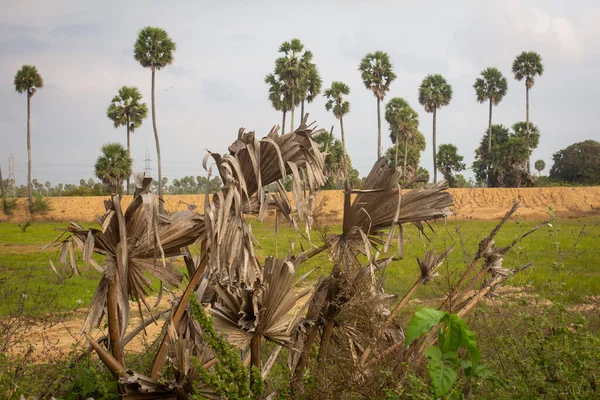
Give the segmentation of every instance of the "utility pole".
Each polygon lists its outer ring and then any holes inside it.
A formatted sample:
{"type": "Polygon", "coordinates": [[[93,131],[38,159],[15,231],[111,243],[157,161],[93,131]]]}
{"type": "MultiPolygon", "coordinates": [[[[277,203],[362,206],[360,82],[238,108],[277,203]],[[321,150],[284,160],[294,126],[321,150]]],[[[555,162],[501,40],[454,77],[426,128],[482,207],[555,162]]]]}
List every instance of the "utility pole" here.
{"type": "Polygon", "coordinates": [[[146,158],[144,159],[145,165],[145,170],[144,168],[145,176],[151,176],[151,164],[150,153],[147,147],[146,152],[146,158]]]}

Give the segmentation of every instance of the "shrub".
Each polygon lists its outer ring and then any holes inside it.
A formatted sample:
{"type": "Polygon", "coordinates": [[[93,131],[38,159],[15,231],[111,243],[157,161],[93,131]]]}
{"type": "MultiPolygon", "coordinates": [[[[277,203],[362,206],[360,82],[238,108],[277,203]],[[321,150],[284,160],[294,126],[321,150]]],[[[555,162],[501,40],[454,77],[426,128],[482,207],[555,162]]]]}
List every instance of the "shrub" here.
{"type": "Polygon", "coordinates": [[[17,200],[16,199],[2,198],[2,207],[6,215],[9,216],[13,215],[13,211],[17,204],[17,200]]]}
{"type": "Polygon", "coordinates": [[[33,213],[45,214],[50,211],[52,210],[49,199],[43,197],[41,193],[35,193],[35,197],[33,200],[33,213]]]}

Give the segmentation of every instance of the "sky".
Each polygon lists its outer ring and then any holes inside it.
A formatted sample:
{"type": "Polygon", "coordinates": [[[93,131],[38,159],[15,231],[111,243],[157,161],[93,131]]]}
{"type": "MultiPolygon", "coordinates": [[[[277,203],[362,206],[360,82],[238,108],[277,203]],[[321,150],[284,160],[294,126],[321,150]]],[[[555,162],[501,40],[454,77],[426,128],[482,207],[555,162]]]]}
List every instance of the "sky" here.
{"type": "MultiPolygon", "coordinates": [[[[104,143],[117,141],[126,144],[125,128],[116,129],[106,115],[107,106],[122,85],[137,86],[150,105],[151,71],[140,66],[133,58],[133,45],[140,29],[148,25],[164,28],[177,45],[173,64],[157,73],[156,106],[164,175],[169,179],[206,174],[201,162],[207,150],[223,153],[234,140],[240,127],[256,131],[259,138],[267,134],[271,127],[281,123],[281,114],[271,107],[264,77],[272,71],[280,43],[298,37],[311,52],[326,87],[338,80],[349,84],[351,111],[344,119],[347,151],[362,177],[368,173],[376,159],[377,114],[375,97],[365,88],[357,69],[363,55],[378,50],[388,52],[397,76],[383,104],[393,97],[404,97],[419,114],[420,128],[429,144],[421,156],[421,165],[432,171],[432,116],[418,104],[418,87],[425,76],[436,72],[444,75],[453,88],[453,101],[437,113],[437,144],[453,143],[470,168],[475,151],[488,125],[488,106],[476,102],[473,83],[483,69],[496,66],[508,80],[508,94],[493,111],[493,122],[508,126],[525,119],[525,84],[512,78],[511,63],[521,51],[536,51],[542,56],[545,70],[530,93],[530,120],[538,126],[542,139],[531,160],[543,159],[550,170],[553,153],[575,142],[600,138],[594,115],[600,105],[600,5],[597,1],[376,1],[149,1],[66,1],[0,0],[0,157],[3,176],[7,179],[9,155],[14,156],[17,185],[26,183],[27,166],[26,129],[26,95],[14,91],[14,76],[23,64],[35,64],[44,79],[44,87],[32,97],[32,149],[33,177],[42,182],[72,184],[93,177],[94,164],[104,143]]],[[[143,171],[149,154],[152,174],[157,175],[156,150],[150,117],[131,137],[135,171],[143,171]]],[[[325,99],[321,96],[305,108],[318,127],[328,129],[335,124],[334,134],[339,137],[339,123],[325,108],[325,99]]],[[[382,118],[382,139],[384,148],[391,146],[387,122],[382,118]]]]}

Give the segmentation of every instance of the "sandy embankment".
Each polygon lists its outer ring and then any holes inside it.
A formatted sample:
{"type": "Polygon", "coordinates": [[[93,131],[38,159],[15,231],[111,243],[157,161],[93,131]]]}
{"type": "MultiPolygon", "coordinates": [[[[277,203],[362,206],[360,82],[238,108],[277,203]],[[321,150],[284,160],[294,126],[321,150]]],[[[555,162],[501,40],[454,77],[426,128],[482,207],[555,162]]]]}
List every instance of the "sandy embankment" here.
{"type": "MultiPolygon", "coordinates": [[[[540,219],[546,217],[550,206],[559,217],[573,218],[600,214],[600,187],[581,187],[564,188],[482,189],[449,189],[455,200],[455,219],[476,219],[487,220],[500,218],[511,206],[514,200],[520,200],[521,204],[519,214],[525,219],[540,219]]],[[[19,199],[13,216],[9,217],[0,212],[0,221],[23,222],[32,219],[40,221],[93,221],[96,216],[104,213],[104,200],[108,197],[50,197],[49,199],[52,210],[46,214],[30,216],[27,211],[26,199],[19,199]]],[[[343,193],[339,191],[324,191],[319,193],[319,198],[325,198],[324,211],[330,220],[341,220],[343,205],[343,193]]],[[[205,195],[166,195],[165,200],[167,210],[174,211],[185,209],[189,205],[196,205],[202,213],[205,195]]],[[[131,202],[131,196],[124,196],[122,206],[126,207],[131,202]]]]}

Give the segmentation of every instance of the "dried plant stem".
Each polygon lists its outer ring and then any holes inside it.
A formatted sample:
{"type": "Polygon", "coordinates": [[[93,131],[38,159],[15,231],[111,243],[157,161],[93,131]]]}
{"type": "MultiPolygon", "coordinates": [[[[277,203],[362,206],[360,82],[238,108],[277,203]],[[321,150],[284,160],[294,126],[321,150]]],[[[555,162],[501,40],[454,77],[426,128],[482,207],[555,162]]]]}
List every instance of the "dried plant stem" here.
{"type": "Polygon", "coordinates": [[[250,345],[251,359],[251,365],[255,366],[259,371],[261,367],[261,357],[260,359],[261,349],[262,335],[256,333],[252,336],[250,345]]]}
{"type": "Polygon", "coordinates": [[[373,348],[376,344],[379,338],[387,328],[392,322],[397,312],[403,308],[421,286],[424,282],[420,279],[415,282],[415,283],[409,291],[393,310],[391,311],[389,315],[380,328],[375,336],[372,341],[367,348],[363,353],[360,360],[360,365],[364,366],[367,359],[371,352],[373,348]]]}
{"type": "Polygon", "coordinates": [[[317,359],[317,364],[321,365],[323,360],[327,353],[333,330],[335,324],[333,316],[327,323],[324,328],[322,334],[321,339],[321,343],[317,359]]]}
{"type": "MultiPolygon", "coordinates": [[[[195,291],[200,280],[204,272],[208,259],[207,253],[205,253],[199,265],[186,288],[174,312],[170,322],[175,326],[178,325],[188,304],[191,294],[195,291]]],[[[156,355],[154,363],[151,372],[151,377],[154,381],[157,379],[165,359],[168,342],[168,335],[164,335],[162,342],[156,355]]]]}
{"type": "Polygon", "coordinates": [[[117,293],[114,274],[109,280],[109,284],[107,302],[108,325],[110,346],[113,357],[120,363],[122,368],[125,369],[125,361],[122,352],[120,337],[120,331],[118,317],[117,293]]]}

